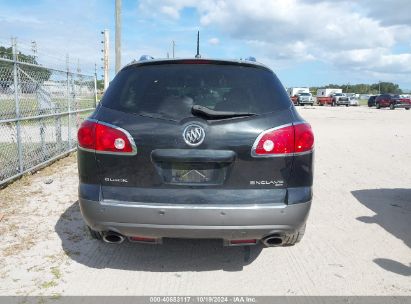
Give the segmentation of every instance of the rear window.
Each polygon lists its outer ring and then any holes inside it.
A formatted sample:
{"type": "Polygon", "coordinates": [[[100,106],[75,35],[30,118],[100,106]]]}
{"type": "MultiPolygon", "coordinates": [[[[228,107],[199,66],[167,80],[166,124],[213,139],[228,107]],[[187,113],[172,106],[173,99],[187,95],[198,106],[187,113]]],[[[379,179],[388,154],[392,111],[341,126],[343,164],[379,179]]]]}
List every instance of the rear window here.
{"type": "Polygon", "coordinates": [[[260,114],[278,111],[290,107],[290,103],[285,90],[274,73],[264,68],[236,65],[198,64],[162,64],[158,65],[131,66],[121,71],[110,84],[102,99],[102,105],[120,111],[159,118],[178,120],[192,116],[191,109],[193,105],[203,106],[215,111],[242,112],[260,114]]]}

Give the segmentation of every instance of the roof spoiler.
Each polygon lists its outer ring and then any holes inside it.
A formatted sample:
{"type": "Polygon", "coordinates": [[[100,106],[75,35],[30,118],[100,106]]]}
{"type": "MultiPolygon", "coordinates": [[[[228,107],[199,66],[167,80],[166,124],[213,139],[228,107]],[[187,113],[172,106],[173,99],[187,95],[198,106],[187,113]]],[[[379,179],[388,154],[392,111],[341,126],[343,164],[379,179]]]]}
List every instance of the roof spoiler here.
{"type": "Polygon", "coordinates": [[[244,59],[244,60],[253,62],[257,62],[256,58],[252,56],[250,56],[244,59]]]}
{"type": "Polygon", "coordinates": [[[143,61],[152,60],[155,58],[149,55],[142,55],[139,60],[139,61],[143,61]]]}

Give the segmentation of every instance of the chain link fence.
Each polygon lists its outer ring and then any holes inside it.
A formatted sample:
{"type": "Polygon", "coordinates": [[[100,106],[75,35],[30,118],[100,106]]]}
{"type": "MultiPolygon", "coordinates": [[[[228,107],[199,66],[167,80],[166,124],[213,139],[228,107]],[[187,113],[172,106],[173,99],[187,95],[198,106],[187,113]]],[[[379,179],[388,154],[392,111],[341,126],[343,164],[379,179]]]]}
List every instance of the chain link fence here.
{"type": "Polygon", "coordinates": [[[97,101],[95,77],[51,68],[20,60],[14,46],[12,54],[3,54],[0,58],[0,186],[22,175],[62,156],[76,149],[76,132],[82,121],[94,110],[97,101]]]}

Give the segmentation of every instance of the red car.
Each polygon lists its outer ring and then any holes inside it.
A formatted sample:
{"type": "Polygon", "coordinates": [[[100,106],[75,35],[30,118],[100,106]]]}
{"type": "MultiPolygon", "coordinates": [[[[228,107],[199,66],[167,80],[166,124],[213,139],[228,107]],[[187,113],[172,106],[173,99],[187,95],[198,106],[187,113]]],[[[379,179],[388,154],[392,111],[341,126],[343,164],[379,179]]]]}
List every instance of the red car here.
{"type": "Polygon", "coordinates": [[[402,98],[398,95],[384,94],[381,95],[376,97],[375,100],[375,104],[377,109],[388,107],[392,110],[396,108],[404,108],[407,110],[409,110],[411,106],[411,100],[408,98],[402,98]]]}

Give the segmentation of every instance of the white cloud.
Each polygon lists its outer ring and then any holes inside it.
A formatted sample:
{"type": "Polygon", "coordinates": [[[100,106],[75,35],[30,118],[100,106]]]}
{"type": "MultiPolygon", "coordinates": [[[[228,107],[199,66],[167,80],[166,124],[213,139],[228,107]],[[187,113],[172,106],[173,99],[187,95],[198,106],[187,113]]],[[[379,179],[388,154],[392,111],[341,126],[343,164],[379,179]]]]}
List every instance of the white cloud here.
{"type": "Polygon", "coordinates": [[[165,14],[169,16],[174,19],[178,19],[180,17],[179,10],[174,7],[170,6],[162,6],[160,9],[161,13],[165,14]]]}
{"type": "MultiPolygon", "coordinates": [[[[394,53],[393,49],[399,44],[411,40],[411,19],[406,8],[410,0],[382,1],[375,1],[367,0],[359,3],[353,0],[335,1],[303,0],[273,0],[269,1],[263,0],[218,0],[200,1],[182,0],[161,0],[155,2],[158,7],[171,6],[179,10],[185,7],[195,7],[199,13],[201,26],[219,31],[227,36],[237,40],[252,48],[255,56],[268,58],[277,65],[291,64],[309,60],[317,60],[331,64],[338,68],[384,73],[392,73],[397,71],[408,74],[411,64],[411,52],[400,54],[394,53]]],[[[142,0],[144,4],[153,2],[142,0]]]]}
{"type": "Polygon", "coordinates": [[[18,14],[14,14],[12,15],[0,15],[0,22],[12,23],[39,24],[44,24],[45,22],[35,17],[31,16],[24,15],[18,14]]]}
{"type": "Polygon", "coordinates": [[[220,43],[220,40],[218,38],[214,37],[212,38],[211,38],[208,40],[209,44],[214,45],[216,45],[220,43]]]}

